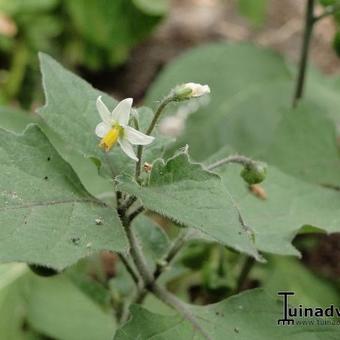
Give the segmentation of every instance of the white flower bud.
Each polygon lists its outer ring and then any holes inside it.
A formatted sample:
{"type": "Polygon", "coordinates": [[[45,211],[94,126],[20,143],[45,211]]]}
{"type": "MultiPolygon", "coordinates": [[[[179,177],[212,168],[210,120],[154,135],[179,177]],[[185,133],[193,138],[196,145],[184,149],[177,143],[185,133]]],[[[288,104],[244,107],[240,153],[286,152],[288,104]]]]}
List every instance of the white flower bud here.
{"type": "Polygon", "coordinates": [[[203,96],[210,93],[210,87],[207,85],[203,85],[196,83],[189,82],[189,83],[182,84],[175,87],[172,91],[172,99],[176,101],[181,101],[199,97],[203,96]]]}
{"type": "Polygon", "coordinates": [[[184,84],[185,88],[187,88],[191,90],[190,98],[191,97],[200,97],[202,96],[210,93],[210,87],[207,85],[202,85],[197,83],[193,83],[192,82],[184,84]]]}

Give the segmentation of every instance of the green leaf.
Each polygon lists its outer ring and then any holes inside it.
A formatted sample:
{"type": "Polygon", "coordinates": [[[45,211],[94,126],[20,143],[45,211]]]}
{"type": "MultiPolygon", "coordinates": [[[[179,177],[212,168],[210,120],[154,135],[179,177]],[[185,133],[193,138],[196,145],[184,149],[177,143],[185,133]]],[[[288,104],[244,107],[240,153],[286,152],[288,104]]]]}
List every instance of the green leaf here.
{"type": "MultiPolygon", "coordinates": [[[[279,327],[277,323],[278,319],[282,318],[282,302],[278,301],[277,296],[268,294],[261,290],[252,290],[230,298],[219,303],[202,307],[185,305],[186,306],[212,340],[237,339],[272,339],[276,338],[297,340],[310,339],[337,339],[339,332],[336,326],[309,326],[295,325],[292,327],[279,327]]],[[[193,327],[193,326],[180,315],[165,316],[152,313],[137,305],[131,307],[132,318],[116,332],[115,340],[139,339],[176,339],[180,340],[193,339],[204,339],[193,327]]]]}
{"type": "Polygon", "coordinates": [[[104,311],[84,294],[64,276],[59,276],[48,279],[35,277],[29,291],[27,315],[29,324],[37,330],[50,337],[58,339],[77,340],[91,340],[95,339],[102,340],[111,340],[114,334],[116,326],[114,319],[110,311],[104,311]]]}
{"type": "Polygon", "coordinates": [[[240,0],[238,1],[240,13],[249,19],[251,22],[257,26],[260,26],[264,22],[266,14],[268,4],[268,0],[240,0]]]}
{"type": "Polygon", "coordinates": [[[0,182],[1,191],[0,202],[0,218],[3,226],[0,233],[1,246],[0,251],[0,261],[23,261],[61,269],[74,263],[81,258],[101,250],[124,251],[127,247],[127,242],[118,217],[114,209],[99,201],[92,196],[84,189],[74,171],[61,158],[37,126],[30,126],[23,135],[17,135],[0,129],[0,160],[2,176],[0,182]],[[100,226],[95,220],[100,219],[100,226]]]}
{"type": "Polygon", "coordinates": [[[309,101],[300,103],[296,110],[286,110],[282,115],[282,119],[275,132],[276,137],[263,156],[265,160],[279,168],[286,173],[296,177],[313,183],[331,186],[339,186],[340,182],[340,161],[336,137],[336,133],[334,123],[327,117],[322,109],[309,101]]]}
{"type": "Polygon", "coordinates": [[[284,173],[274,167],[269,165],[266,179],[261,185],[267,195],[267,199],[261,200],[250,193],[248,188],[239,180],[239,167],[231,165],[219,170],[219,174],[223,177],[225,183],[236,202],[240,204],[243,216],[247,224],[251,227],[255,234],[255,244],[259,250],[266,252],[283,255],[298,255],[297,250],[292,246],[291,241],[304,225],[308,225],[322,229],[330,233],[340,231],[339,193],[333,190],[306,183],[284,173]]]}
{"type": "Polygon", "coordinates": [[[251,255],[260,258],[256,251],[248,234],[239,221],[239,217],[228,192],[223,186],[219,176],[205,171],[200,164],[191,163],[185,150],[164,163],[161,159],[154,163],[148,187],[140,187],[131,177],[125,176],[118,178],[118,189],[138,197],[146,208],[170,219],[183,226],[195,228],[211,241],[220,242],[237,250],[251,255]]]}
{"type": "Polygon", "coordinates": [[[9,107],[2,106],[1,108],[0,106],[0,127],[14,132],[21,132],[25,129],[27,125],[34,122],[35,121],[35,117],[23,111],[9,107]]]}

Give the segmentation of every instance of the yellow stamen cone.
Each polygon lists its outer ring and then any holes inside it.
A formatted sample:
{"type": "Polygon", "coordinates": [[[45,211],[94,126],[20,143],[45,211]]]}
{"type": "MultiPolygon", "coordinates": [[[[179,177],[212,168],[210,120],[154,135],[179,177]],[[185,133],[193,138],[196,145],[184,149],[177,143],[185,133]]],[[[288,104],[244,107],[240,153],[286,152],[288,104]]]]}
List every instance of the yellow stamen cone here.
{"type": "Polygon", "coordinates": [[[121,130],[120,127],[113,127],[102,139],[100,142],[100,146],[107,152],[116,144],[120,135],[121,130]]]}

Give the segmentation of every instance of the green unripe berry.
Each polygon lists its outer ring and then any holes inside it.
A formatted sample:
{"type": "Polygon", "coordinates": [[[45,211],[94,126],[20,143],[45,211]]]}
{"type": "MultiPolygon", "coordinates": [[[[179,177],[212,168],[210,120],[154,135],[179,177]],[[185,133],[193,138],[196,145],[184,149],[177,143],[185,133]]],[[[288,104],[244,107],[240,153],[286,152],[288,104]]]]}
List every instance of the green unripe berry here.
{"type": "Polygon", "coordinates": [[[46,267],[38,265],[32,264],[30,264],[28,265],[32,272],[39,276],[45,277],[49,277],[54,276],[58,274],[59,274],[59,272],[51,268],[46,267]]]}
{"type": "Polygon", "coordinates": [[[265,179],[267,171],[267,167],[265,163],[257,162],[250,165],[246,165],[241,172],[241,176],[245,181],[247,183],[250,185],[256,184],[260,183],[265,179]]]}

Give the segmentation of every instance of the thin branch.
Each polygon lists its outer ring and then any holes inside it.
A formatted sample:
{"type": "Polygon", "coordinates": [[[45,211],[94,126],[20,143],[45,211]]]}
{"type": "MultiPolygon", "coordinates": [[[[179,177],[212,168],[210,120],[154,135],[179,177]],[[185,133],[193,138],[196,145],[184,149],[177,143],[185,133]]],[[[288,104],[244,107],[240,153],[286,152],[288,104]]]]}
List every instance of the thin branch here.
{"type": "Polygon", "coordinates": [[[135,201],[136,203],[137,197],[135,196],[129,196],[126,201],[121,204],[123,205],[120,205],[119,210],[121,213],[125,213],[132,205],[135,201]]]}
{"type": "Polygon", "coordinates": [[[129,273],[135,283],[137,287],[140,286],[140,277],[138,273],[132,266],[128,260],[123,254],[119,253],[118,254],[118,255],[120,259],[129,273]]]}
{"type": "Polygon", "coordinates": [[[167,252],[163,257],[157,264],[154,274],[154,280],[156,281],[160,276],[163,272],[165,268],[169,265],[179,252],[185,244],[189,236],[189,233],[187,229],[184,229],[174,241],[169,248],[167,252]]]}
{"type": "Polygon", "coordinates": [[[238,155],[233,155],[218,161],[206,167],[207,170],[212,170],[226,164],[231,163],[235,163],[240,164],[244,166],[247,166],[254,165],[256,162],[249,158],[244,156],[238,155]]]}
{"type": "Polygon", "coordinates": [[[141,206],[138,208],[130,214],[129,213],[128,219],[130,224],[139,214],[140,214],[146,209],[142,206],[141,206]]]}
{"type": "Polygon", "coordinates": [[[305,28],[300,58],[298,76],[297,75],[296,86],[295,91],[293,99],[293,107],[296,107],[299,101],[303,95],[305,82],[306,72],[308,61],[312,33],[315,21],[314,12],[315,0],[307,0],[306,8],[305,21],[305,28]]]}

